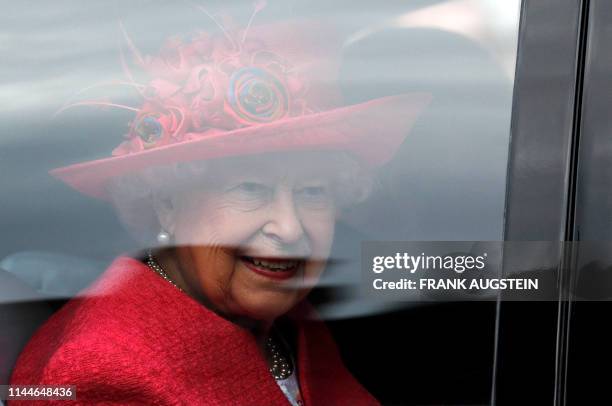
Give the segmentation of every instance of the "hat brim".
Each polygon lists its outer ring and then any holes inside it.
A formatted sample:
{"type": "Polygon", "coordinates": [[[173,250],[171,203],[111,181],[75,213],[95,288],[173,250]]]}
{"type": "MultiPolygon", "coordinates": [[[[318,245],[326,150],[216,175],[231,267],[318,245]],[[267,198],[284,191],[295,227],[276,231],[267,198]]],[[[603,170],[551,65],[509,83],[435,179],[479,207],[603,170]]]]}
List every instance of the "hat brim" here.
{"type": "Polygon", "coordinates": [[[334,150],[350,152],[367,165],[374,167],[379,166],[390,160],[409,132],[416,120],[430,101],[431,95],[424,93],[413,93],[385,97],[358,104],[321,112],[238,129],[218,134],[154,148],[140,152],[80,163],[52,170],[51,174],[85,195],[104,200],[109,200],[107,187],[109,180],[150,167],[177,163],[235,156],[287,151],[334,150]]]}

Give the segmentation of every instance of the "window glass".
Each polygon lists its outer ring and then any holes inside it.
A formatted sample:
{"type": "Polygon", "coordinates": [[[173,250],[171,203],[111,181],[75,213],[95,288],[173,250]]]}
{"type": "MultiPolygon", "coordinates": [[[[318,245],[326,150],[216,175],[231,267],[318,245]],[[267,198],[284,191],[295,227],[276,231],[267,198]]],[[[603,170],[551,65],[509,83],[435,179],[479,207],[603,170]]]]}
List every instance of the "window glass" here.
{"type": "Polygon", "coordinates": [[[244,347],[231,347],[248,367],[243,385],[250,386],[266,361],[279,387],[262,384],[260,404],[269,404],[282,395],[295,404],[350,394],[356,401],[376,398],[385,403],[487,403],[490,395],[495,343],[495,302],[458,304],[370,299],[361,293],[361,244],[365,241],[502,241],[506,176],[520,0],[428,0],[408,2],[335,1],[167,2],[153,0],[82,2],[64,0],[51,3],[14,2],[7,6],[0,34],[3,62],[0,89],[3,129],[0,138],[1,229],[0,234],[0,323],[0,384],[23,383],[22,377],[50,364],[64,339],[81,349],[56,371],[85,369],[71,365],[80,357],[91,357],[103,371],[110,356],[122,357],[115,373],[82,384],[83,396],[122,399],[144,393],[157,378],[174,388],[191,388],[179,396],[185,401],[208,399],[238,400],[252,392],[238,390],[234,399],[222,389],[215,395],[192,383],[236,390],[240,386],[210,350],[204,349],[194,359],[215,365],[201,373],[178,342],[213,343],[219,351],[236,342],[244,347]],[[182,370],[152,376],[133,361],[157,359],[141,348],[156,348],[182,370]],[[310,330],[286,321],[305,305],[327,326],[310,330]],[[152,332],[178,328],[177,352],[153,340],[163,339],[152,332]],[[336,389],[308,372],[309,365],[324,368],[338,379],[336,389]],[[134,341],[122,351],[99,343],[126,338],[134,341]],[[130,373],[139,379],[132,392],[117,389],[130,373]],[[38,337],[23,351],[32,334],[53,314],[38,337]],[[117,392],[100,394],[104,385],[117,392]],[[316,341],[309,356],[302,351],[316,341]],[[198,326],[211,322],[205,334],[198,326]],[[448,343],[466,349],[458,353],[448,343]]]}

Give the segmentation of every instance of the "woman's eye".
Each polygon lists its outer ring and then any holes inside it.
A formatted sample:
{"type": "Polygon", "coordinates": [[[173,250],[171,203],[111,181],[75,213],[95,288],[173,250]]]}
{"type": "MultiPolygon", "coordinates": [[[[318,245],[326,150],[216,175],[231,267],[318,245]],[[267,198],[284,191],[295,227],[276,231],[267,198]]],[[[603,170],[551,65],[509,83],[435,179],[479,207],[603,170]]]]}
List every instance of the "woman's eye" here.
{"type": "Polygon", "coordinates": [[[230,188],[225,195],[228,203],[237,209],[248,211],[257,209],[267,204],[272,197],[272,189],[265,184],[256,182],[247,181],[238,184],[230,188]]]}
{"type": "Polygon", "coordinates": [[[312,186],[310,187],[306,187],[301,190],[302,194],[306,196],[313,197],[319,197],[327,195],[327,190],[325,187],[321,186],[312,186]]]}
{"type": "Polygon", "coordinates": [[[254,182],[243,182],[239,184],[231,189],[231,193],[239,199],[246,200],[263,200],[268,198],[272,193],[272,189],[268,186],[262,183],[254,182]]]}
{"type": "Polygon", "coordinates": [[[249,193],[253,193],[264,192],[268,189],[267,188],[266,186],[262,184],[254,182],[244,182],[235,187],[237,190],[249,193]]]}
{"type": "Polygon", "coordinates": [[[298,199],[304,204],[320,207],[321,206],[327,206],[331,201],[331,195],[327,186],[308,186],[302,188],[297,191],[298,199]]]}

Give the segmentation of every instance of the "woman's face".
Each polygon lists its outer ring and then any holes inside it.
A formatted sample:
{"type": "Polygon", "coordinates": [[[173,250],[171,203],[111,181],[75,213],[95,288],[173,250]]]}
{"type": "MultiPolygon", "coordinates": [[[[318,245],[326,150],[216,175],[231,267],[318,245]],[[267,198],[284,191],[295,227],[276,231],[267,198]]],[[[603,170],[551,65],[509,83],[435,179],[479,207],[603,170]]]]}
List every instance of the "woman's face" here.
{"type": "Polygon", "coordinates": [[[173,235],[177,247],[176,252],[182,277],[192,290],[203,297],[216,309],[226,314],[259,320],[270,321],[288,311],[307,294],[322,273],[332,245],[336,210],[329,175],[331,168],[306,154],[275,154],[227,161],[218,165],[201,185],[192,185],[189,192],[176,201],[173,211],[173,235]]]}

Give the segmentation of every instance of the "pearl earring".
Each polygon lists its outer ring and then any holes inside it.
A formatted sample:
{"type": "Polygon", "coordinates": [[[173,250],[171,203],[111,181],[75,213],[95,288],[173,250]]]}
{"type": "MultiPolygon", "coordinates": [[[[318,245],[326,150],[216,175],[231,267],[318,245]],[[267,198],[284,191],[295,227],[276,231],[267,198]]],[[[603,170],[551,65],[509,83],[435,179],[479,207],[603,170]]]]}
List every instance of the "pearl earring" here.
{"type": "Polygon", "coordinates": [[[162,229],[157,235],[157,243],[158,241],[159,245],[164,246],[168,245],[170,242],[170,234],[164,230],[162,229]]]}

